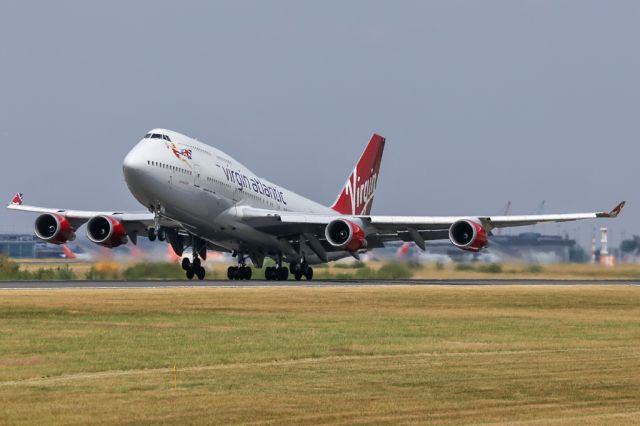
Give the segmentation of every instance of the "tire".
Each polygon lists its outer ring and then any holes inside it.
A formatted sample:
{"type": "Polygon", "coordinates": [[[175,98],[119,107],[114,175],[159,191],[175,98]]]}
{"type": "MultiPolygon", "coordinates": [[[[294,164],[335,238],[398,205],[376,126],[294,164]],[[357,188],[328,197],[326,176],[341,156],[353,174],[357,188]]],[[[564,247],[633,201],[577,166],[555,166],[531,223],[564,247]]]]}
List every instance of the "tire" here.
{"type": "Polygon", "coordinates": [[[235,275],[239,278],[236,279],[243,280],[244,280],[244,268],[242,266],[238,266],[238,273],[235,275]]]}
{"type": "Polygon", "coordinates": [[[244,275],[244,279],[247,280],[251,280],[252,274],[252,269],[249,267],[244,267],[245,270],[244,275]]]}
{"type": "Polygon", "coordinates": [[[166,239],[166,235],[164,229],[160,228],[159,228],[157,232],[157,237],[159,241],[165,241],[166,239]]]}
{"type": "Polygon", "coordinates": [[[234,280],[236,274],[234,270],[234,267],[228,267],[227,276],[229,280],[234,280]]]}
{"type": "Polygon", "coordinates": [[[148,239],[152,242],[156,240],[156,236],[155,229],[153,228],[148,228],[148,239]]]}
{"type": "Polygon", "coordinates": [[[198,269],[201,267],[201,260],[199,258],[195,258],[193,261],[192,266],[193,264],[193,268],[197,270],[198,269]]]}
{"type": "Polygon", "coordinates": [[[305,270],[305,275],[306,279],[310,281],[313,277],[313,269],[312,267],[308,267],[306,271],[305,270]]]}
{"type": "Polygon", "coordinates": [[[275,278],[275,274],[274,272],[275,268],[271,267],[267,267],[265,270],[265,279],[269,281],[274,280],[275,278]]]}
{"type": "Polygon", "coordinates": [[[195,274],[193,268],[192,270],[191,268],[186,271],[186,275],[187,279],[191,280],[193,279],[195,274]]]}
{"type": "Polygon", "coordinates": [[[303,275],[300,271],[298,271],[294,273],[294,276],[296,281],[300,281],[303,275]]]}
{"type": "Polygon", "coordinates": [[[187,259],[186,257],[182,259],[182,266],[183,270],[187,271],[187,270],[191,268],[191,263],[188,258],[187,259]]]}
{"type": "Polygon", "coordinates": [[[201,281],[204,280],[205,276],[206,273],[204,268],[203,267],[199,267],[196,271],[197,278],[201,281]]]}
{"type": "Polygon", "coordinates": [[[284,281],[288,280],[289,272],[288,268],[286,267],[281,267],[280,269],[279,267],[277,271],[278,275],[278,280],[283,281],[284,281]]]}

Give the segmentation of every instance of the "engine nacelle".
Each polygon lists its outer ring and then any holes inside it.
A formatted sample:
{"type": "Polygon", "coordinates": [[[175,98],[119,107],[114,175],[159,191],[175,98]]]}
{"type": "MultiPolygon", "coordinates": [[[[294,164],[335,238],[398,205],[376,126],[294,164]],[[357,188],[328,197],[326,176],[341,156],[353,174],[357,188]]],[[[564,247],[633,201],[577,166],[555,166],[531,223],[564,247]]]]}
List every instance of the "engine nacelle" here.
{"type": "Polygon", "coordinates": [[[91,218],[87,224],[87,235],[90,241],[109,248],[114,248],[119,246],[128,242],[127,233],[121,222],[110,216],[96,216],[91,218]]]}
{"type": "Polygon", "coordinates": [[[488,238],[486,231],[480,223],[469,219],[463,219],[457,221],[452,224],[449,230],[449,237],[452,243],[457,247],[464,250],[476,252],[487,246],[488,238]]]}
{"type": "Polygon", "coordinates": [[[330,245],[338,249],[344,249],[351,252],[355,252],[359,250],[367,247],[367,241],[363,229],[356,224],[350,221],[342,219],[335,219],[328,224],[325,229],[325,236],[330,245]]]}
{"type": "Polygon", "coordinates": [[[37,237],[49,243],[56,244],[62,244],[75,239],[75,233],[71,224],[64,216],[53,213],[46,213],[41,215],[36,219],[35,224],[34,231],[37,237]]]}

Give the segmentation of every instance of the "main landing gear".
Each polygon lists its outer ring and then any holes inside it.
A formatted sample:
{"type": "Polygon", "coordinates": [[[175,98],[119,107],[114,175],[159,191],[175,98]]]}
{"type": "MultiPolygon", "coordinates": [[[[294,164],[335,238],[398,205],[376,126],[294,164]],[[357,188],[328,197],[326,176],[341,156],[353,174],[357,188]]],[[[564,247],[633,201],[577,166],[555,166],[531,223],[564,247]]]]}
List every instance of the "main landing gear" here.
{"type": "Polygon", "coordinates": [[[150,227],[147,230],[148,236],[147,234],[148,238],[152,242],[156,240],[156,238],[160,241],[165,241],[166,239],[166,235],[165,231],[162,227],[158,228],[150,227]]]}
{"type": "Polygon", "coordinates": [[[227,276],[229,280],[250,280],[252,276],[252,269],[247,266],[230,266],[227,272],[227,276]]]}
{"type": "Polygon", "coordinates": [[[289,273],[289,269],[286,267],[278,267],[272,266],[274,267],[267,267],[265,270],[265,279],[269,281],[274,280],[280,281],[284,281],[288,280],[289,273]]]}
{"type": "Polygon", "coordinates": [[[282,262],[279,262],[279,266],[267,267],[265,270],[265,279],[269,281],[275,280],[278,281],[284,281],[288,280],[290,271],[294,276],[294,278],[298,281],[304,277],[310,281],[313,277],[313,269],[304,261],[301,263],[296,263],[292,262],[290,265],[290,269],[282,266],[282,262]]]}
{"type": "Polygon", "coordinates": [[[242,253],[234,252],[234,256],[237,256],[238,260],[239,266],[230,266],[227,271],[227,276],[229,280],[250,280],[252,276],[252,269],[246,265],[246,258],[242,253]]]}
{"type": "Polygon", "coordinates": [[[307,262],[303,260],[301,263],[291,263],[291,271],[293,272],[295,280],[300,281],[304,276],[308,281],[312,280],[313,276],[313,268],[309,266],[307,262]]]}
{"type": "Polygon", "coordinates": [[[182,263],[182,268],[186,271],[186,275],[187,279],[191,280],[196,276],[199,280],[203,280],[205,277],[205,269],[201,266],[201,262],[199,258],[195,256],[192,263],[188,258],[183,258],[182,263]]]}

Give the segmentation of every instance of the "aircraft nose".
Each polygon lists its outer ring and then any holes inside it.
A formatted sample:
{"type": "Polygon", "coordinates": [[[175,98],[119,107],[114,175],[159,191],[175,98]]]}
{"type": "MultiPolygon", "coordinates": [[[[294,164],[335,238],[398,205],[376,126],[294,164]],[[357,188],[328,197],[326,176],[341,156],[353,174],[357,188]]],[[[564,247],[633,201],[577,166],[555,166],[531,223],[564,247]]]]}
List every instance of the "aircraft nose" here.
{"type": "Polygon", "coordinates": [[[125,180],[129,181],[136,178],[143,170],[143,165],[144,161],[139,154],[138,149],[134,148],[127,154],[123,162],[123,172],[125,180]]]}

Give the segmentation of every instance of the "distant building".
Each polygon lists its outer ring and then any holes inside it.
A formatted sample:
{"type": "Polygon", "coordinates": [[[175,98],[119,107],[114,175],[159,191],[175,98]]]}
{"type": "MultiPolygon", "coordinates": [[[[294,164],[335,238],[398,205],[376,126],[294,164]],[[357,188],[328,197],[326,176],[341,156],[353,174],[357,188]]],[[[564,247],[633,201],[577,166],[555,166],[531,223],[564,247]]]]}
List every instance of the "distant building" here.
{"type": "Polygon", "coordinates": [[[60,258],[63,254],[62,247],[45,243],[32,234],[0,234],[0,253],[12,258],[18,259],[31,258],[60,258]]]}
{"type": "Polygon", "coordinates": [[[534,263],[588,262],[588,255],[575,241],[566,236],[554,235],[547,235],[531,232],[514,235],[493,235],[489,237],[489,247],[478,253],[474,253],[458,249],[448,240],[427,241],[426,252],[422,252],[412,243],[408,246],[401,246],[395,243],[387,244],[385,249],[376,249],[376,257],[430,261],[441,261],[468,262],[472,261],[489,262],[499,262],[520,261],[534,263]]]}
{"type": "Polygon", "coordinates": [[[490,237],[490,244],[489,249],[499,256],[523,260],[528,262],[543,263],[572,262],[585,260],[576,257],[576,241],[559,235],[543,235],[539,233],[531,232],[514,235],[498,235],[490,237]]]}

